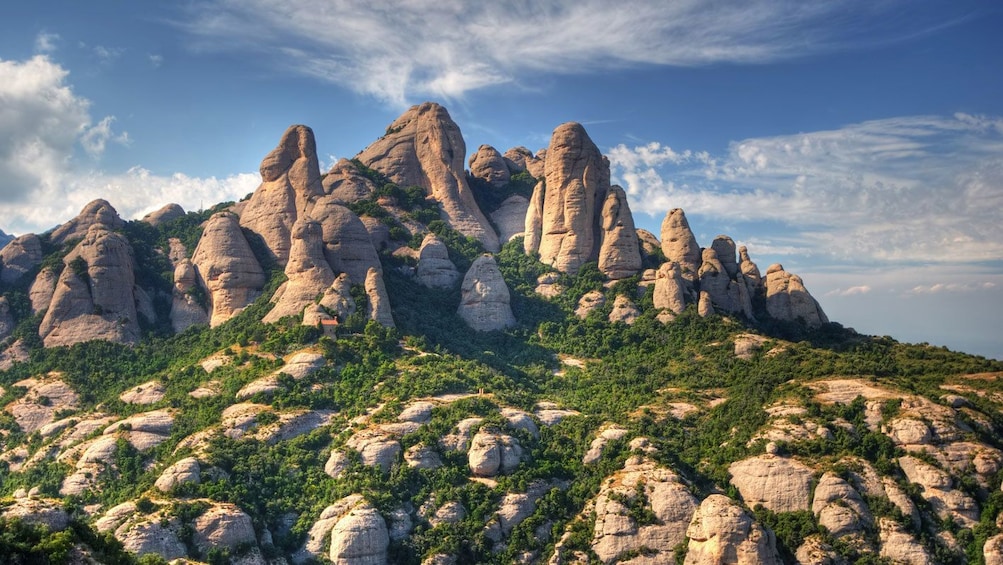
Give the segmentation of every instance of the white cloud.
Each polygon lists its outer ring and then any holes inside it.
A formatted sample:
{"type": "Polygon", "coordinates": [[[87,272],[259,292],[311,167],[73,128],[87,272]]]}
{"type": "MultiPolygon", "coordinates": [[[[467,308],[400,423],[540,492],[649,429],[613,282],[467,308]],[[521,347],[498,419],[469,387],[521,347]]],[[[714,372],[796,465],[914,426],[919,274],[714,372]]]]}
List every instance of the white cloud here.
{"type": "Polygon", "coordinates": [[[192,4],[189,20],[182,26],[195,36],[197,49],[252,51],[271,58],[279,68],[322,78],[399,105],[419,96],[459,97],[470,90],[505,83],[518,83],[528,77],[551,73],[578,74],[639,65],[691,66],[718,63],[757,63],[795,58],[826,51],[849,49],[913,37],[945,24],[941,20],[923,16],[923,10],[912,10],[910,18],[886,17],[910,6],[899,0],[841,0],[794,3],[783,0],[730,0],[722,2],[631,0],[613,3],[602,0],[576,0],[467,2],[463,0],[410,0],[406,2],[347,0],[295,0],[279,3],[262,0],[219,0],[192,4]]]}
{"type": "Polygon", "coordinates": [[[998,260],[1003,254],[1003,224],[999,220],[999,210],[1003,209],[1003,119],[961,114],[952,117],[910,116],[865,122],[831,130],[732,142],[726,154],[716,159],[652,161],[652,143],[633,148],[618,146],[609,151],[614,180],[625,184],[633,210],[656,214],[682,206],[688,213],[726,220],[770,220],[786,227],[786,235],[832,259],[881,262],[933,261],[943,263],[998,260]]]}
{"type": "Polygon", "coordinates": [[[873,289],[867,285],[856,285],[844,289],[842,288],[834,289],[824,294],[825,297],[834,296],[842,296],[842,297],[867,294],[873,289]]]}
{"type": "Polygon", "coordinates": [[[93,52],[101,62],[108,64],[119,58],[125,51],[123,48],[109,47],[98,45],[93,48],[93,52]]]}
{"type": "Polygon", "coordinates": [[[996,284],[992,282],[973,282],[959,283],[954,282],[950,283],[938,283],[927,285],[916,285],[905,294],[914,295],[934,294],[941,293],[971,292],[989,290],[996,288],[996,284]]]}
{"type": "Polygon", "coordinates": [[[124,217],[133,218],[169,202],[176,202],[189,209],[197,209],[203,201],[208,206],[224,200],[239,199],[255,188],[260,181],[258,173],[239,174],[224,178],[192,178],[179,173],[165,178],[138,167],[121,174],[106,173],[96,170],[96,158],[100,157],[109,142],[128,144],[128,133],[113,130],[114,116],[107,116],[94,123],[89,112],[90,102],[74,93],[67,81],[68,72],[42,54],[25,61],[0,61],[0,98],[5,102],[0,108],[0,206],[3,210],[3,230],[14,233],[39,232],[76,215],[87,202],[99,197],[108,199],[124,217]]]}
{"type": "Polygon", "coordinates": [[[148,54],[148,60],[152,67],[157,68],[161,67],[163,63],[164,59],[162,55],[156,54],[148,54]]]}
{"type": "Polygon", "coordinates": [[[57,45],[56,45],[60,38],[59,34],[42,31],[38,33],[35,39],[35,52],[40,54],[51,53],[57,50],[57,45]]]}

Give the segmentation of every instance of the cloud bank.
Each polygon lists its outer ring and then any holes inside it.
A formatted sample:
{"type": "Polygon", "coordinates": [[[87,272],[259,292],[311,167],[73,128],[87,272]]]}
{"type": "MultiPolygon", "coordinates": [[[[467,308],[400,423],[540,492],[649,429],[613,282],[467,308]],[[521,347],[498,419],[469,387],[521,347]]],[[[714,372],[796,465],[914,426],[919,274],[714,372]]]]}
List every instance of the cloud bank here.
{"type": "Polygon", "coordinates": [[[576,0],[467,2],[463,0],[362,1],[358,0],[291,0],[283,3],[264,0],[218,0],[193,4],[180,26],[193,36],[195,49],[252,52],[271,61],[276,68],[316,77],[400,106],[425,96],[457,98],[472,90],[507,83],[518,83],[549,74],[574,74],[641,65],[697,66],[718,63],[762,63],[903,40],[944,27],[943,13],[935,17],[922,6],[897,0],[833,0],[826,2],[790,2],[786,0],[665,1],[653,0],[576,0]]]}
{"type": "Polygon", "coordinates": [[[688,212],[728,221],[774,221],[790,228],[784,239],[762,242],[781,249],[795,242],[833,260],[948,263],[996,261],[1003,256],[1003,224],[999,220],[999,210],[1003,209],[1003,119],[959,114],[952,116],[911,116],[864,122],[833,130],[745,140],[732,143],[725,154],[718,157],[665,147],[656,142],[634,147],[620,145],[609,150],[614,179],[626,187],[633,210],[656,215],[678,206],[688,212]]]}
{"type": "Polygon", "coordinates": [[[124,217],[131,218],[170,202],[176,202],[188,209],[197,209],[202,201],[208,205],[225,200],[239,198],[253,190],[261,180],[257,173],[238,174],[222,179],[201,179],[178,174],[162,178],[138,167],[120,174],[101,172],[96,165],[109,143],[128,144],[128,133],[114,130],[114,115],[95,120],[90,114],[90,102],[75,93],[67,81],[68,71],[44,55],[37,55],[25,61],[0,60],[0,133],[0,203],[4,212],[2,229],[13,233],[40,232],[76,215],[87,202],[99,197],[108,199],[124,217]]]}

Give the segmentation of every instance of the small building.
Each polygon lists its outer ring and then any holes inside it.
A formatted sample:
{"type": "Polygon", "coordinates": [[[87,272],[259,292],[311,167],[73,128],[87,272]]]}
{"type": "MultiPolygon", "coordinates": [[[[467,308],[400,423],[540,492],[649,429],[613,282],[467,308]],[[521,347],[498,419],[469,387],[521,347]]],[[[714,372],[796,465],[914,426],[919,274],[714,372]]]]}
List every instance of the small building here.
{"type": "Polygon", "coordinates": [[[337,329],[339,325],[338,319],[325,319],[320,321],[321,328],[323,335],[332,339],[336,338],[337,329]]]}

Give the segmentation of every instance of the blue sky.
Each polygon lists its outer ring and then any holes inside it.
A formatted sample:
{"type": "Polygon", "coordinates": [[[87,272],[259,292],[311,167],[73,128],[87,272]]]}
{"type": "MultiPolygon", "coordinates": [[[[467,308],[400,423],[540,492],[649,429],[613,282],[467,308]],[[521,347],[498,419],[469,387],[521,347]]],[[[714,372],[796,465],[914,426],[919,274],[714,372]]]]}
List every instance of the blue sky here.
{"type": "Polygon", "coordinates": [[[0,229],[13,233],[40,232],[71,216],[93,197],[106,197],[126,217],[137,217],[170,201],[191,208],[240,197],[257,187],[257,165],[291,123],[312,126],[324,165],[364,149],[408,105],[430,99],[444,104],[463,131],[470,152],[479,145],[545,147],[555,125],[579,120],[612,162],[614,180],[627,188],[637,224],[656,233],[666,209],[682,206],[703,246],[722,232],[747,245],[762,270],[775,261],[800,274],[832,319],[858,330],[1003,358],[1003,33],[1003,5],[991,0],[837,0],[810,2],[788,0],[571,2],[409,0],[405,2],[210,0],[198,2],[24,2],[5,7],[0,57],[0,229]]]}

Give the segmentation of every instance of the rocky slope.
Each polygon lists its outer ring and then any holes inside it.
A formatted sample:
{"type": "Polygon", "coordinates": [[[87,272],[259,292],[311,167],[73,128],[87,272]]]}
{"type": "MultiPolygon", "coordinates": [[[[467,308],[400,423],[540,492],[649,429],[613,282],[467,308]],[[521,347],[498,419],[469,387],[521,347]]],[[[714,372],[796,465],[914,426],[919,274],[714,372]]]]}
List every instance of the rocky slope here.
{"type": "Polygon", "coordinates": [[[746,249],[724,234],[701,249],[681,210],[668,211],[659,237],[636,229],[622,188],[610,184],[608,164],[579,124],[559,125],[546,151],[477,149],[464,172],[465,143],[444,109],[427,103],[411,109],[355,161],[342,161],[320,176],[312,130],[294,125],[262,163],[262,185],[246,202],[192,214],[169,205],[138,222],[123,222],[108,202],[96,201],[52,233],[17,237],[0,254],[0,531],[27,540],[20,551],[34,559],[64,548],[82,561],[133,563],[137,558],[244,564],[335,563],[1000,563],[1003,552],[1003,364],[936,348],[859,335],[829,321],[800,278],[775,264],[762,274],[746,249]],[[527,172],[542,179],[521,214],[525,237],[497,247],[518,221],[486,223],[470,183],[519,217],[511,183],[527,172]]]}

